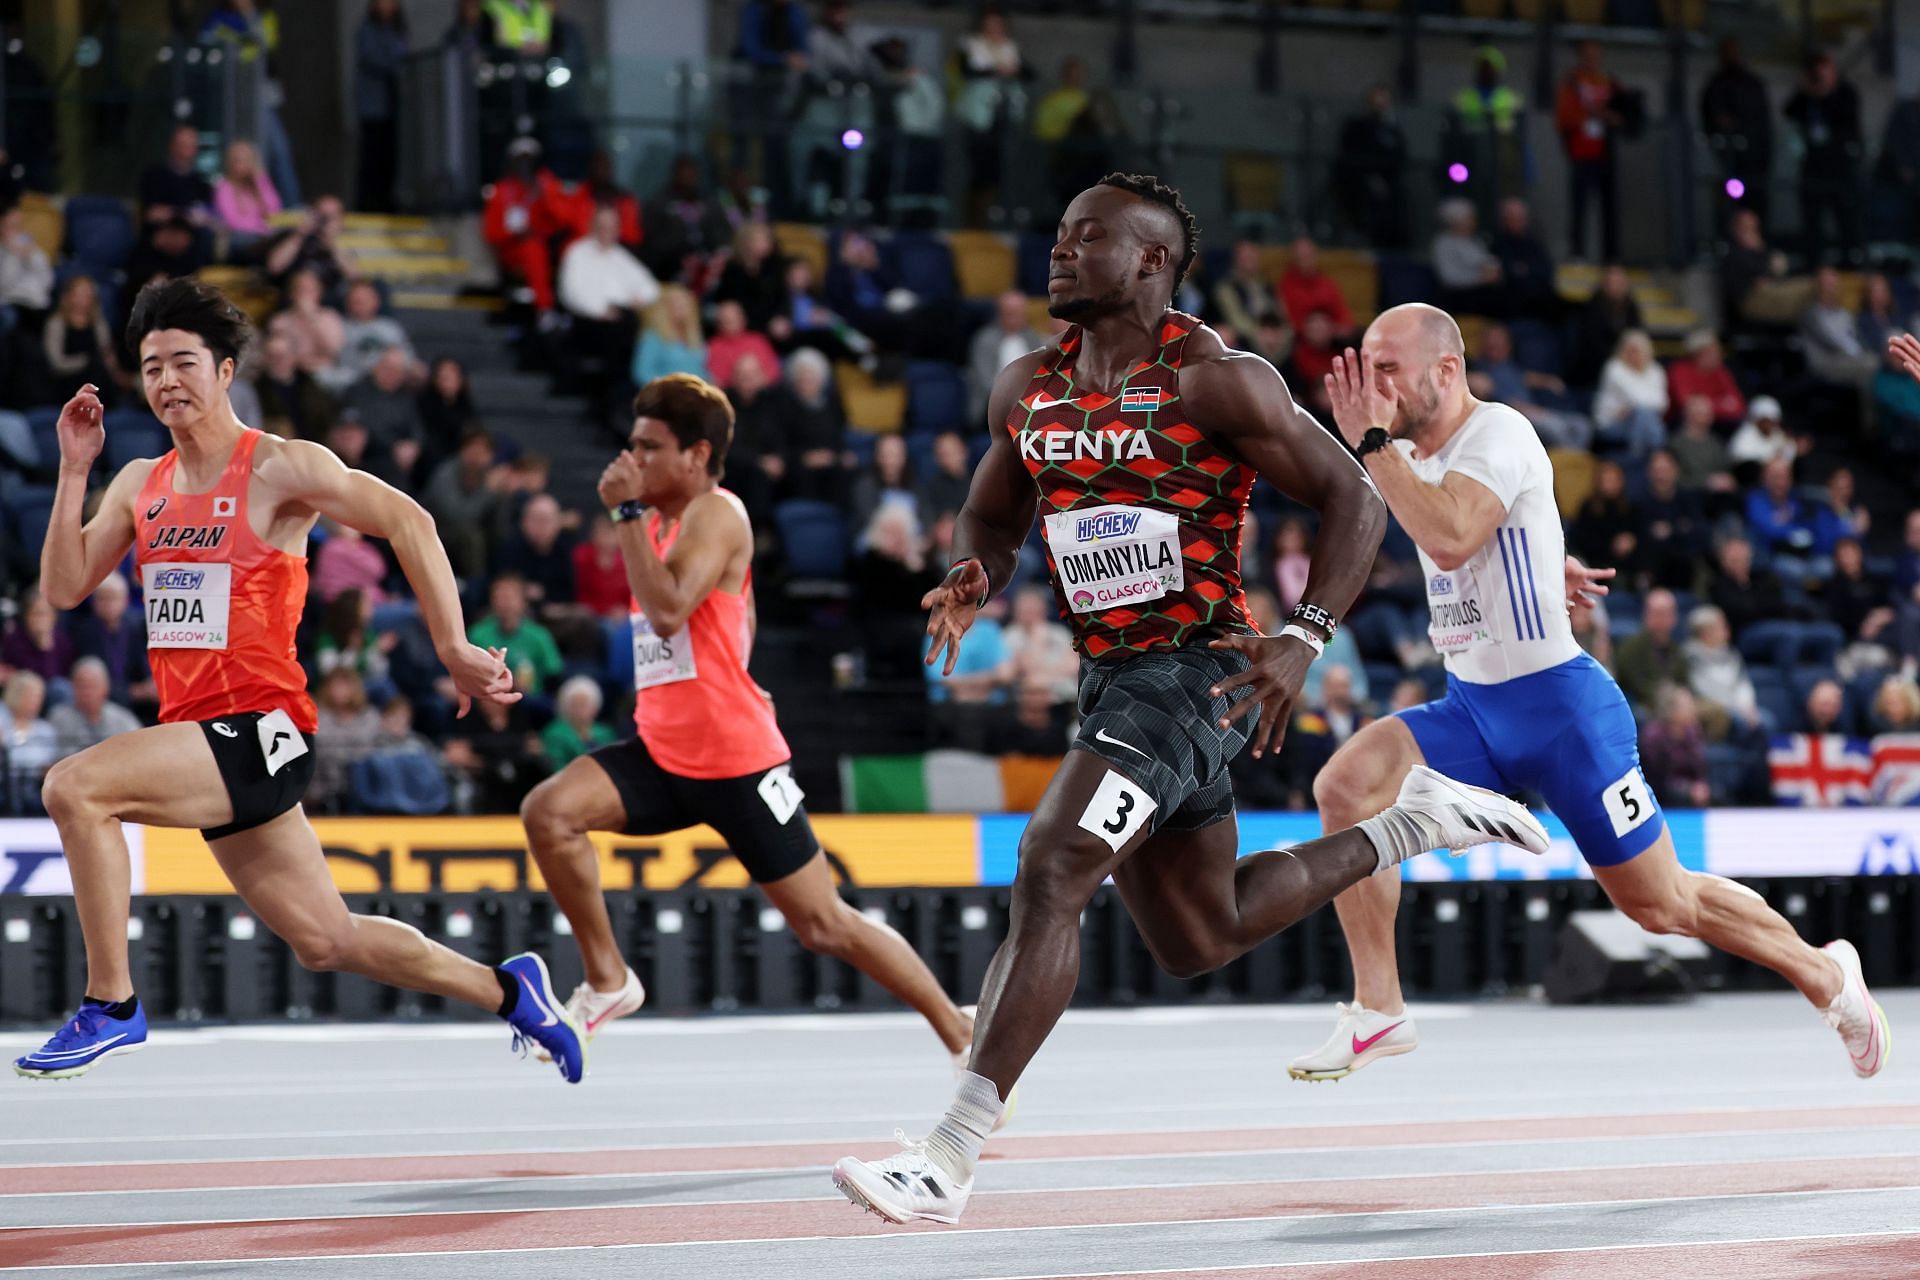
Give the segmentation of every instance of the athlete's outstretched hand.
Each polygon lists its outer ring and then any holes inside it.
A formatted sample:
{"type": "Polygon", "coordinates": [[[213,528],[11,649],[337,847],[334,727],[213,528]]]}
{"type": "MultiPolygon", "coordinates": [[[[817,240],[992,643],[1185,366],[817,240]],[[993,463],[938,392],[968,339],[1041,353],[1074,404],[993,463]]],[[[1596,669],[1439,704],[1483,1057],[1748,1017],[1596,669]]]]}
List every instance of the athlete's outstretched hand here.
{"type": "Polygon", "coordinates": [[[1580,605],[1591,605],[1610,593],[1610,588],[1604,584],[1618,573],[1615,568],[1596,568],[1587,566],[1569,553],[1565,562],[1566,595],[1569,611],[1580,605]]]}
{"type": "Polygon", "coordinates": [[[1375,376],[1369,357],[1362,351],[1349,347],[1343,356],[1335,355],[1325,382],[1332,404],[1334,418],[1342,436],[1350,446],[1358,446],[1367,431],[1375,426],[1390,428],[1399,411],[1399,393],[1392,385],[1375,376]]]}
{"type": "Polygon", "coordinates": [[[1261,708],[1261,718],[1250,741],[1252,753],[1257,759],[1270,748],[1277,749],[1283,739],[1292,709],[1299,697],[1315,652],[1304,642],[1292,637],[1274,637],[1233,633],[1210,642],[1210,648],[1239,651],[1253,660],[1248,669],[1213,686],[1210,691],[1217,696],[1250,684],[1256,696],[1238,701],[1219,722],[1224,729],[1256,708],[1261,708]]]}
{"type": "Polygon", "coordinates": [[[979,559],[968,559],[954,566],[939,586],[925,594],[920,604],[931,611],[926,633],[933,638],[925,659],[926,666],[932,666],[945,651],[946,657],[942,675],[951,675],[957,662],[961,639],[977,616],[980,603],[989,590],[989,579],[979,559]]]}
{"type": "Polygon", "coordinates": [[[86,384],[64,406],[57,423],[57,433],[62,465],[76,469],[89,468],[104,448],[103,407],[95,384],[86,384]]]}
{"type": "Polygon", "coordinates": [[[461,642],[442,657],[459,694],[457,718],[466,717],[474,699],[510,705],[520,700],[523,695],[513,688],[513,677],[505,662],[506,649],[487,649],[461,642]]]}
{"type": "Polygon", "coordinates": [[[1920,339],[1910,334],[1898,334],[1889,339],[1888,347],[1890,356],[1906,373],[1920,381],[1920,339]]]}

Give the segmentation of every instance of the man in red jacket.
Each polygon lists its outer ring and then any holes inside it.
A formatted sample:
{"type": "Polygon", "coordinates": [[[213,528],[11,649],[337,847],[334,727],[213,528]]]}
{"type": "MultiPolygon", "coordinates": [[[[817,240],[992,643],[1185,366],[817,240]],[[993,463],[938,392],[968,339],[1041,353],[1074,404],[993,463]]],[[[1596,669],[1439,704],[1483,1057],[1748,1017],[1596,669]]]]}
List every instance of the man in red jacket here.
{"type": "Polygon", "coordinates": [[[1602,51],[1597,41],[1581,41],[1577,66],[1561,83],[1556,106],[1556,121],[1570,164],[1571,252],[1574,258],[1584,258],[1587,207],[1590,198],[1599,202],[1603,261],[1618,260],[1617,211],[1613,135],[1623,122],[1616,108],[1622,89],[1602,65],[1602,51]]]}
{"type": "Polygon", "coordinates": [[[1747,402],[1725,361],[1720,343],[1713,330],[1702,328],[1691,333],[1686,341],[1687,356],[1672,363],[1668,368],[1669,402],[1672,419],[1677,423],[1692,397],[1704,397],[1712,403],[1715,422],[1731,429],[1746,420],[1747,402]]]}
{"type": "Polygon", "coordinates": [[[551,172],[540,165],[540,146],[534,139],[522,136],[509,145],[507,172],[496,181],[483,209],[483,234],[506,276],[522,280],[532,292],[536,309],[543,318],[554,310],[553,262],[550,239],[559,228],[552,213],[557,184],[551,172]]]}

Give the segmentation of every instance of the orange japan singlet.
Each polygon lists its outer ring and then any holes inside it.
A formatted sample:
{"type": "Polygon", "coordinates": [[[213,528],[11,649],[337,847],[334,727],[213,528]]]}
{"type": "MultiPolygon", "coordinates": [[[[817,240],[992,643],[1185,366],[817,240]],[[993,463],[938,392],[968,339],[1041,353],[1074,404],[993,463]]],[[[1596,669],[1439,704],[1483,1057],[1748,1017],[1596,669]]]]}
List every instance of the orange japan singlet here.
{"type": "MultiPolygon", "coordinates": [[[[668,638],[655,634],[637,601],[631,602],[636,694],[635,721],[640,736],[655,761],[668,772],[691,778],[730,778],[758,773],[790,759],[791,754],[771,709],[747,671],[751,639],[748,617],[751,569],[737,594],[715,589],[692,611],[683,630],[668,638]]],[[[663,538],[660,514],[649,512],[644,531],[663,560],[679,534],[679,523],[663,538]]],[[[733,495],[722,488],[718,491],[737,503],[733,495]]]]}
{"type": "Polygon", "coordinates": [[[294,642],[309,587],[306,560],[269,545],[250,528],[248,508],[253,456],[263,433],[249,428],[240,438],[214,489],[193,495],[174,491],[177,451],[169,451],[153,467],[135,502],[135,557],[144,598],[150,663],[158,690],[161,722],[201,721],[227,715],[284,710],[301,730],[313,734],[318,723],[294,642]]]}

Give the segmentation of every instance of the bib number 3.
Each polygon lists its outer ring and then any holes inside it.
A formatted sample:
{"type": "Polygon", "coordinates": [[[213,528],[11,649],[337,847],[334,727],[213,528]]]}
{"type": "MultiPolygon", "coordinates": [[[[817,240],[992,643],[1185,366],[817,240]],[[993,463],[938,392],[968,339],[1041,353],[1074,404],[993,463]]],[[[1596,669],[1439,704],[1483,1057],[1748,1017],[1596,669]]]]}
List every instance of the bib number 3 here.
{"type": "Polygon", "coordinates": [[[1157,804],[1148,793],[1116,772],[1108,770],[1077,824],[1103,841],[1114,853],[1124,846],[1155,812],[1157,804]]]}

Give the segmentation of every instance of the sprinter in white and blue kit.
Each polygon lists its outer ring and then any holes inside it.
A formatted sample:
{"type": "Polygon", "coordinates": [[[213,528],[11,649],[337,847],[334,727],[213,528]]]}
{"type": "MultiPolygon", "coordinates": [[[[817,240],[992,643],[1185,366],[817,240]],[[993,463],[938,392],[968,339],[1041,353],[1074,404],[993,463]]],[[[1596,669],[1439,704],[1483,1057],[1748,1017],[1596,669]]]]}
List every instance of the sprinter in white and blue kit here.
{"type": "MultiPolygon", "coordinates": [[[[1610,674],[1579,647],[1569,625],[1569,596],[1605,593],[1610,570],[1590,570],[1566,555],[1547,453],[1526,418],[1506,405],[1481,401],[1468,392],[1461,331],[1444,310],[1414,303],[1386,311],[1369,327],[1358,354],[1349,348],[1327,377],[1337,424],[1419,551],[1431,614],[1430,637],[1448,667],[1446,696],[1371,724],[1352,737],[1317,777],[1314,791],[1327,832],[1350,826],[1389,807],[1409,769],[1422,763],[1460,781],[1499,792],[1536,791],[1565,823],[1596,878],[1618,909],[1651,932],[1692,936],[1773,969],[1795,985],[1841,1035],[1858,1077],[1874,1076],[1886,1063],[1891,1041],[1885,1015],[1866,989],[1855,949],[1843,939],[1813,949],[1753,891],[1731,880],[1686,870],[1679,863],[1662,812],[1641,771],[1632,711],[1610,674]]],[[[1338,1079],[1376,1059],[1410,1052],[1418,1041],[1398,980],[1394,929],[1401,882],[1390,874],[1360,881],[1335,899],[1355,970],[1354,1001],[1340,1006],[1335,1034],[1323,1047],[1289,1064],[1297,1080],[1338,1079]]]]}

